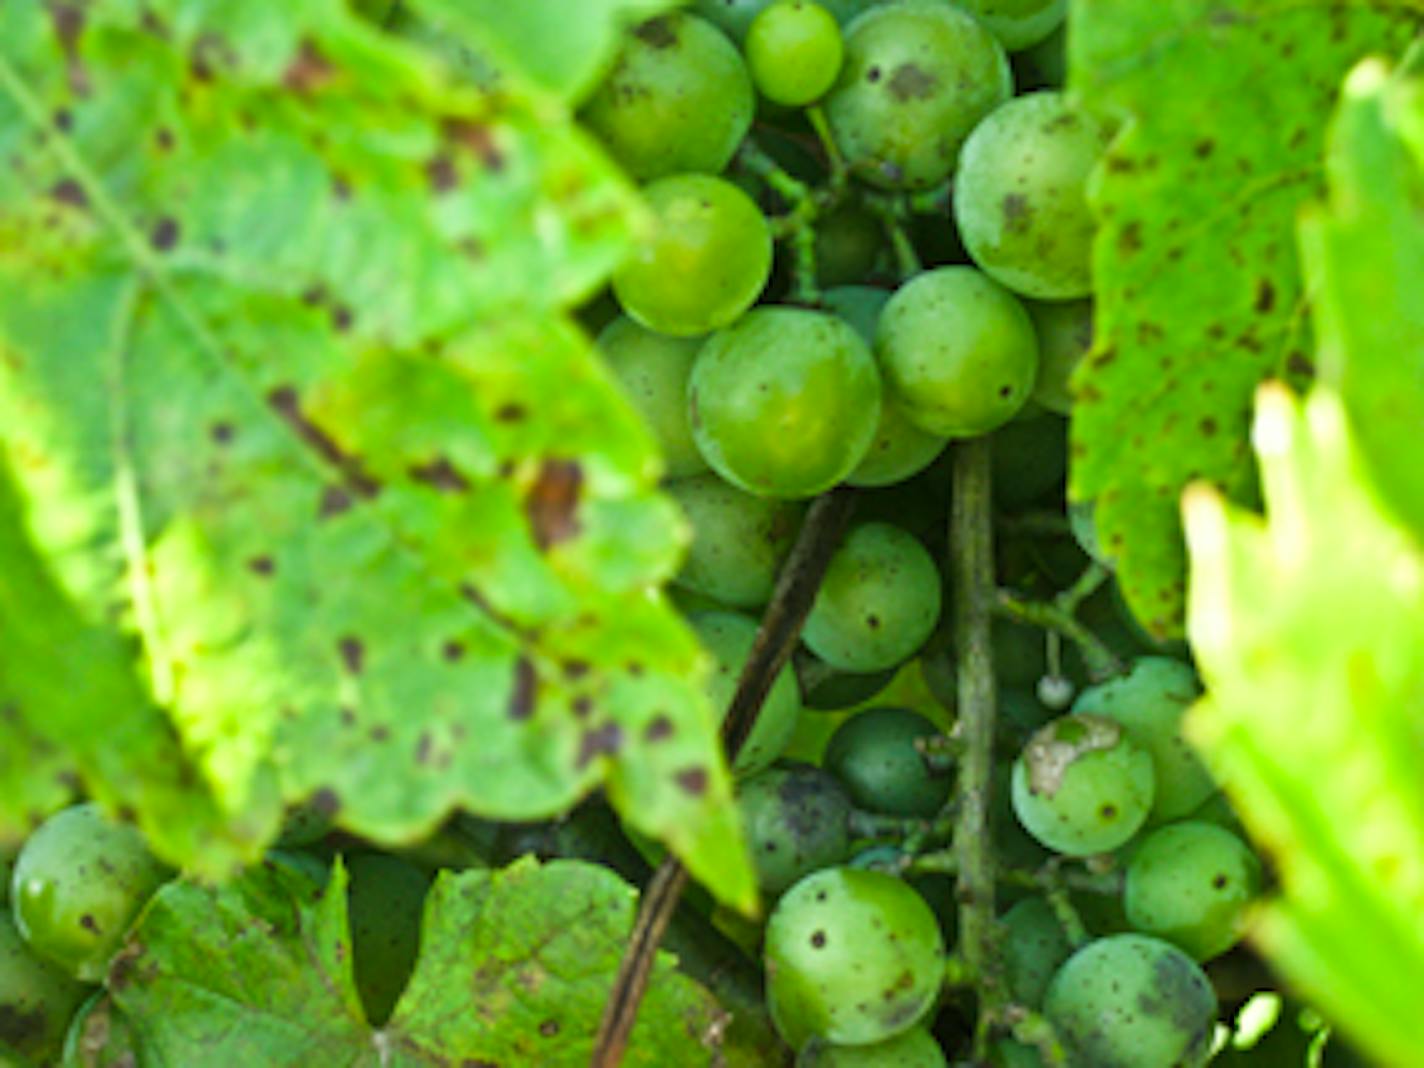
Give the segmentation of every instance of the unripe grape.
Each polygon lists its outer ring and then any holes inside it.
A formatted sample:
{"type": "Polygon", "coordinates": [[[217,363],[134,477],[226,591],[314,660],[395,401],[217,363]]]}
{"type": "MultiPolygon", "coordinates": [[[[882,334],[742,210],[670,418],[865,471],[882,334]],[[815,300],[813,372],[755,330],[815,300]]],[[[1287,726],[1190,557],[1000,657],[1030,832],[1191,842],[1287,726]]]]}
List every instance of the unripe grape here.
{"type": "Polygon", "coordinates": [[[645,327],[667,336],[687,337],[705,334],[733,322],[755,302],[769,278],[772,261],[772,238],[764,216],[754,202],[736,185],[715,177],[689,174],[663,178],[643,190],[654,219],[653,233],[613,275],[613,290],[627,314],[645,327]]]}
{"type": "Polygon", "coordinates": [[[1066,301],[1023,301],[1034,324],[1039,344],[1040,364],[1031,399],[1048,410],[1065,416],[1070,414],[1073,406],[1071,379],[1079,364],[1092,346],[1094,302],[1087,299],[1066,301]]]}
{"type": "Polygon", "coordinates": [[[751,125],[756,103],[750,77],[739,51],[713,25],[691,14],[673,13],[643,23],[628,34],[613,70],[586,103],[580,118],[636,180],[645,181],[685,172],[718,173],[725,168],[751,125]]]}
{"type": "Polygon", "coordinates": [[[17,1052],[45,1064],[59,1052],[69,1020],[87,994],[87,988],[60,967],[38,956],[23,939],[12,920],[9,909],[0,908],[0,1063],[4,1063],[3,1050],[7,1043],[17,1052]]]}
{"type": "Polygon", "coordinates": [[[845,860],[850,848],[849,818],[852,806],[846,792],[834,778],[811,765],[787,768],[769,768],[747,778],[738,786],[738,805],[748,845],[757,874],[758,885],[764,894],[777,895],[806,875],[845,860]]]}
{"type": "Polygon", "coordinates": [[[881,382],[868,347],[848,324],[828,313],[782,306],[763,306],[749,312],[739,322],[713,335],[699,353],[689,384],[689,403],[695,440],[712,468],[732,483],[752,493],[789,500],[814,496],[842,481],[863,459],[874,436],[881,399],[881,382]]]}
{"type": "Polygon", "coordinates": [[[734,608],[758,608],[770,600],[777,574],[794,541],[805,509],[800,504],[751,495],[733,486],[715,475],[705,474],[667,484],[665,491],[679,504],[693,528],[693,542],[674,583],[734,608]]]}
{"type": "Polygon", "coordinates": [[[954,265],[925,272],[899,288],[880,315],[874,350],[893,396],[913,424],[930,433],[954,437],[978,436],[1007,423],[1026,403],[1037,374],[1038,350],[1031,320],[1020,302],[1006,289],[975,268],[954,265]]]}
{"type": "Polygon", "coordinates": [[[973,15],[941,0],[900,0],[875,7],[853,20],[845,29],[845,60],[839,80],[823,104],[833,137],[857,175],[889,188],[923,188],[944,180],[953,169],[961,144],[980,120],[1012,94],[1012,77],[1005,52],[993,36],[973,15]]]}
{"type": "Polygon", "coordinates": [[[1124,906],[1128,922],[1138,931],[1168,940],[1201,962],[1225,952],[1244,936],[1246,911],[1260,890],[1261,866],[1253,851],[1239,837],[1214,824],[1185,820],[1154,830],[1143,839],[1127,865],[1124,888],[1124,906]]]}
{"type": "Polygon", "coordinates": [[[999,918],[1003,928],[1002,953],[1005,979],[1015,1002],[1029,1008],[1037,1009],[1052,977],[1062,963],[1071,956],[1073,949],[1055,912],[1043,897],[1033,896],[1019,901],[999,918]]]}
{"type": "Polygon", "coordinates": [[[12,905],[16,926],[34,950],[78,978],[93,982],[101,979],[127,931],[154,892],[173,874],[149,852],[142,835],[133,827],[110,822],[93,802],[69,807],[48,818],[27,840],[17,859],[12,879],[12,905]]]}
{"type": "Polygon", "coordinates": [[[1068,421],[1052,413],[1039,413],[1033,416],[1016,419],[996,430],[991,437],[991,452],[993,497],[996,506],[1009,511],[1021,510],[1050,495],[1060,501],[1068,463],[1068,421]]]}
{"type": "Polygon", "coordinates": [[[954,213],[962,241],[976,264],[1000,283],[1025,296],[1048,300],[1084,297],[1092,291],[1091,248],[1096,225],[1086,200],[1086,179],[1109,140],[1106,129],[1068,106],[1062,92],[1042,91],[1018,97],[1000,107],[973,130],[964,146],[955,178],[954,213]]]}
{"type": "Polygon", "coordinates": [[[977,15],[993,33],[1007,51],[1014,52],[1034,45],[1048,37],[1063,23],[1069,0],[955,0],[959,4],[977,15]]]}
{"type": "Polygon", "coordinates": [[[627,316],[619,316],[605,327],[596,340],[597,347],[656,439],[665,462],[665,476],[672,479],[684,478],[706,470],[706,465],[693,440],[686,411],[686,386],[692,363],[701,344],[701,338],[677,338],[657,333],[640,325],[627,316]]]}
{"type": "Polygon", "coordinates": [[[831,666],[848,671],[870,672],[892,667],[911,656],[930,637],[938,620],[942,603],[941,578],[932,558],[917,538],[888,523],[865,523],[852,529],[831,559],[803,628],[802,638],[809,649],[831,666]]]}
{"type": "Polygon", "coordinates": [[[1049,848],[1074,857],[1109,852],[1128,841],[1145,822],[1153,801],[1154,777],[1152,757],[1131,740],[1119,724],[1103,717],[1074,714],[1058,718],[1037,731],[1012,768],[1012,797],[1015,813],[1027,831],[1049,848]]]}
{"type": "Polygon", "coordinates": [[[1206,1062],[1218,1005],[1209,980],[1193,960],[1170,943],[1139,934],[1122,934],[1099,939],[1078,950],[1055,974],[1045,995],[1044,1012],[1073,1057],[1072,1063],[1097,1068],[1197,1068],[1206,1062]]]}
{"type": "Polygon", "coordinates": [[[1151,755],[1156,775],[1156,795],[1151,814],[1154,821],[1160,822],[1185,816],[1199,806],[1216,788],[1212,778],[1180,731],[1183,715],[1201,693],[1193,670],[1179,661],[1166,657],[1142,657],[1134,662],[1129,673],[1084,690],[1073,705],[1073,713],[1108,717],[1122,725],[1131,739],[1151,755]]]}
{"type": "Polygon", "coordinates": [[[886,707],[864,710],[845,721],[830,738],[823,759],[824,768],[842,782],[855,805],[868,811],[897,816],[930,818],[938,814],[948,799],[952,782],[948,775],[932,773],[916,742],[938,736],[940,730],[924,716],[905,708],[886,707]]]}
{"type": "Polygon", "coordinates": [[[812,0],[777,0],[756,16],[747,33],[744,49],[750,72],[757,89],[770,101],[793,108],[808,105],[823,96],[834,83],[842,65],[844,46],[837,21],[826,8],[812,0]]]}
{"type": "MultiPolygon", "coordinates": [[[[707,694],[718,716],[725,715],[756,637],[758,624],[749,617],[734,612],[714,612],[696,615],[690,622],[713,660],[713,671],[707,682],[707,694]]],[[[734,763],[734,771],[741,775],[750,775],[766,767],[782,753],[795,729],[800,703],[794,676],[789,666],[781,669],[774,680],[751,732],[743,744],[734,763]]]]}
{"type": "Polygon", "coordinates": [[[947,1064],[943,1050],[928,1030],[920,1025],[882,1042],[858,1046],[845,1046],[814,1041],[803,1048],[795,1063],[795,1068],[916,1068],[944,1068],[947,1064]]]}
{"type": "Polygon", "coordinates": [[[768,919],[765,943],[768,1006],[776,1028],[795,1050],[814,1037],[838,1044],[862,1045],[883,1041],[912,1028],[932,1009],[942,982],[944,947],[938,922],[926,902],[899,878],[877,871],[829,868],[805,877],[784,894],[768,919]]]}

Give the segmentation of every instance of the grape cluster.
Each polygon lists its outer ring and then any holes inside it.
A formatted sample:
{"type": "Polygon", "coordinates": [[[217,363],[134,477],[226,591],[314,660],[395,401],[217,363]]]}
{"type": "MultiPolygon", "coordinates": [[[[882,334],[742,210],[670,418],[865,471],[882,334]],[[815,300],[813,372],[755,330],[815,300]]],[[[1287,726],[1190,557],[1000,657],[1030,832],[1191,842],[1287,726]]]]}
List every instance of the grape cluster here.
{"type": "Polygon", "coordinates": [[[802,1065],[941,1065],[970,1051],[977,977],[961,975],[954,855],[956,644],[943,561],[951,441],[989,437],[995,507],[1003,523],[994,576],[1015,599],[1059,614],[1008,613],[993,624],[994,666],[1000,691],[991,821],[1002,878],[998,946],[1007,1003],[991,1053],[998,1063],[1147,1068],[1204,1063],[1221,1008],[1201,966],[1241,941],[1263,870],[1182,732],[1182,718],[1200,692],[1184,647],[1159,644],[1137,628],[1111,582],[1111,547],[1096,543],[1091,506],[1063,500],[1073,371],[1092,343],[1092,217],[1086,183],[1114,131],[1075,109],[1061,88],[1065,0],[700,0],[631,30],[618,62],[582,113],[588,129],[645,189],[650,225],[606,298],[583,312],[610,367],[664,451],[666,492],[681,505],[693,538],[672,593],[715,663],[708,696],[725,709],[810,499],[842,483],[859,488],[857,519],[832,557],[806,619],[792,674],[782,673],[735,763],[740,810],[770,913],[755,931],[712,911],[712,919],[763,962],[769,1016],[802,1065]]]}

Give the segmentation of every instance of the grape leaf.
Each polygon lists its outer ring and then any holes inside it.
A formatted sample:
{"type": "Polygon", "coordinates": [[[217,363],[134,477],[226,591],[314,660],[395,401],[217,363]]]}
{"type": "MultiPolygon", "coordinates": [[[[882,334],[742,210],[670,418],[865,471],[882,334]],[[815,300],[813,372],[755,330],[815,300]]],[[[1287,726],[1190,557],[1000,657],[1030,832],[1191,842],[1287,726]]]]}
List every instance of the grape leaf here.
{"type": "MultiPolygon", "coordinates": [[[[636,892],[606,869],[582,862],[522,860],[500,872],[445,873],[438,878],[426,903],[421,950],[413,975],[388,1026],[376,1032],[365,1023],[352,976],[345,873],[338,863],[324,890],[296,869],[272,861],[217,889],[177,881],[159,892],[113,964],[107,986],[136,1029],[145,1055],[162,1064],[258,1064],[275,1068],[316,1064],[421,1068],[457,1064],[574,1066],[586,1064],[594,1032],[633,919],[636,892]]],[[[710,1064],[716,1053],[723,1020],[714,1000],[661,955],[624,1064],[633,1065],[710,1064]]]]}
{"type": "Polygon", "coordinates": [[[202,872],[217,873],[232,867],[274,831],[280,813],[274,790],[266,790],[266,810],[255,804],[242,821],[220,813],[183,752],[168,720],[142,689],[133,671],[131,654],[112,630],[86,625],[52,581],[32,547],[24,539],[12,483],[0,466],[0,606],[0,755],[0,842],[19,843],[45,815],[68,802],[80,777],[91,786],[91,796],[114,814],[127,812],[137,818],[156,852],[170,860],[197,858],[202,872]],[[102,715],[103,731],[94,730],[95,709],[102,715]]]}
{"type": "Polygon", "coordinates": [[[1282,894],[1262,906],[1252,935],[1282,974],[1385,1065],[1415,1065],[1424,1035],[1417,993],[1424,985],[1424,792],[1419,775],[1424,746],[1424,554],[1381,503],[1370,483],[1338,396],[1321,385],[1302,407],[1276,385],[1259,393],[1255,432],[1267,507],[1267,520],[1225,503],[1212,489],[1193,489],[1184,500],[1192,569],[1188,630],[1208,694],[1189,714],[1189,733],[1203,747],[1251,833],[1276,860],[1282,894]]]}
{"type": "Polygon", "coordinates": [[[1281,372],[1300,378],[1311,370],[1294,229],[1298,208],[1319,193],[1322,134],[1342,76],[1359,56],[1371,50],[1400,51],[1424,19],[1417,4],[1282,0],[1179,0],[1171,4],[1118,0],[1082,0],[1072,6],[1069,36],[1070,86],[1082,105],[1122,128],[1090,183],[1090,199],[1101,222],[1094,252],[1096,343],[1075,379],[1071,496],[1096,500],[1098,532],[1116,561],[1119,581],[1133,612],[1158,636],[1181,632],[1185,562],[1177,509],[1180,491],[1190,481],[1207,479],[1242,501],[1255,492],[1247,435],[1252,390],[1262,379],[1281,372]]]}
{"type": "Polygon", "coordinates": [[[489,48],[498,59],[515,57],[517,71],[574,106],[583,100],[610,68],[616,56],[622,29],[677,6],[682,0],[580,0],[572,5],[565,0],[440,0],[411,0],[412,6],[445,31],[455,30],[489,48]]]}
{"type": "Polygon", "coordinates": [[[1320,377],[1341,395],[1351,419],[1359,449],[1383,495],[1419,535],[1424,535],[1424,467],[1413,461],[1424,415],[1424,303],[1419,298],[1424,286],[1424,90],[1417,69],[1405,72],[1386,87],[1386,69],[1376,64],[1358,71],[1333,126],[1327,158],[1330,198],[1301,224],[1302,250],[1317,331],[1320,377]]]}
{"type": "MultiPolygon", "coordinates": [[[[29,534],[83,619],[139,638],[141,680],[171,721],[222,811],[236,817],[258,804],[273,777],[287,801],[313,796],[346,828],[384,843],[418,838],[457,805],[494,818],[550,816],[602,782],[633,824],[665,840],[725,900],[747,909],[755,896],[712,714],[700,686],[705,657],[655,588],[674,572],[687,535],[671,504],[656,493],[656,445],[564,309],[601,282],[628,244],[633,190],[572,124],[508,90],[486,94],[413,47],[350,15],[341,0],[259,0],[219,11],[201,0],[67,5],[9,3],[0,51],[0,412],[29,534]]],[[[82,730],[101,737],[109,728],[104,709],[90,709],[82,730]]]]}

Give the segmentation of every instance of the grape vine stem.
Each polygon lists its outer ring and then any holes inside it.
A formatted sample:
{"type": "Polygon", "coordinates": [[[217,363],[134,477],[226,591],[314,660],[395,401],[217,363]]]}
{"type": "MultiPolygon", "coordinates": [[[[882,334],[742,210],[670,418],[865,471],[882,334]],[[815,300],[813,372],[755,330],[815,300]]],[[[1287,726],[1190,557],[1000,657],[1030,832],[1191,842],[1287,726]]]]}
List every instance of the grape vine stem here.
{"type": "Polygon", "coordinates": [[[1006,1000],[995,923],[995,860],[992,850],[990,807],[996,696],[990,625],[996,597],[993,550],[990,447],[986,436],[956,444],[953,464],[954,492],[949,529],[957,642],[959,713],[957,735],[961,748],[954,853],[957,861],[961,952],[980,992],[980,1011],[975,1033],[975,1057],[985,1059],[995,1014],[1006,1000]]]}
{"type": "MultiPolygon", "coordinates": [[[[842,486],[818,498],[811,507],[791,553],[781,573],[723,721],[723,740],[730,760],[734,758],[756,723],[756,718],[777,675],[789,659],[826,570],[854,510],[856,491],[842,486]]],[[[689,878],[681,863],[671,856],[660,865],[644,891],[638,916],[603,1013],[590,1068],[616,1068],[622,1061],[655,960],[657,950],[689,878]]]]}

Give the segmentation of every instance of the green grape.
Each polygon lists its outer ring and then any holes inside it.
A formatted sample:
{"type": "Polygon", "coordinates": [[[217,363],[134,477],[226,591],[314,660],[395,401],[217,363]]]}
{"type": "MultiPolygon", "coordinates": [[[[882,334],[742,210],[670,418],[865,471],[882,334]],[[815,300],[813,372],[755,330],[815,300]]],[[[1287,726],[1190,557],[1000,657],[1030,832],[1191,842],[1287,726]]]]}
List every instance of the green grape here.
{"type": "Polygon", "coordinates": [[[844,54],[844,47],[838,22],[826,8],[813,0],[777,0],[757,15],[747,33],[744,50],[754,84],[764,97],[775,103],[791,107],[801,107],[816,101],[830,89],[839,74],[844,54]]]}
{"type": "Polygon", "coordinates": [[[1124,906],[1128,922],[1138,931],[1168,940],[1199,961],[1209,960],[1235,945],[1245,934],[1245,912],[1260,890],[1261,864],[1248,845],[1229,831],[1210,823],[1183,821],[1155,830],[1145,837],[1127,865],[1124,888],[1124,906]]]}
{"type": "Polygon", "coordinates": [[[905,875],[902,870],[904,854],[897,845],[875,845],[862,850],[847,863],[849,868],[881,871],[901,878],[923,898],[937,918],[946,945],[953,945],[957,937],[960,902],[954,877],[944,873],[934,872],[905,875]]]}
{"type": "MultiPolygon", "coordinates": [[[[864,459],[846,479],[849,484],[860,487],[879,487],[901,482],[927,468],[946,447],[948,438],[921,430],[912,423],[892,397],[889,390],[884,390],[875,436],[864,459]]],[[[877,287],[849,285],[828,289],[822,295],[823,303],[854,328],[869,345],[873,345],[879,316],[891,295],[889,291],[877,287]]]]}
{"type": "Polygon", "coordinates": [[[582,121],[633,177],[642,182],[686,172],[718,173],[726,167],[750,127],[754,115],[755,98],[749,74],[738,50],[713,25],[693,15],[675,12],[643,23],[630,33],[612,71],[588,100],[581,114],[582,121]]]}
{"type": "Polygon", "coordinates": [[[1000,283],[1025,296],[1051,301],[1085,297],[1092,291],[1090,254],[1096,224],[1084,196],[1087,178],[1109,140],[1105,128],[1069,107],[1061,91],[1041,91],[1018,97],[997,109],[974,130],[963,147],[954,186],[954,214],[962,241],[976,264],[1000,283]]]}
{"type": "Polygon", "coordinates": [[[929,818],[938,814],[949,797],[951,782],[947,775],[933,773],[916,747],[917,740],[936,737],[940,733],[936,725],[920,714],[905,708],[885,707],[862,711],[843,722],[831,737],[823,758],[823,767],[841,781],[853,802],[862,809],[888,815],[929,818]]]}
{"type": "MultiPolygon", "coordinates": [[[[698,614],[690,622],[713,659],[713,671],[707,682],[707,694],[719,715],[725,715],[745,663],[754,642],[758,627],[754,620],[734,612],[698,614]]],[[[782,753],[794,732],[800,709],[799,697],[794,676],[789,667],[783,667],[773,683],[752,730],[734,762],[734,770],[740,775],[750,775],[765,768],[782,753]]]]}
{"type": "Polygon", "coordinates": [[[1014,52],[1030,47],[1044,40],[1063,24],[1069,0],[954,0],[961,6],[974,13],[991,31],[1007,51],[1014,52]]]}
{"type": "Polygon", "coordinates": [[[1206,1063],[1218,1004],[1209,981],[1196,963],[1170,943],[1144,935],[1122,934],[1099,939],[1078,950],[1055,974],[1044,999],[1044,1012],[1075,1059],[1071,1063],[1096,1068],[1197,1068],[1206,1063]]]}
{"type": "Polygon", "coordinates": [[[875,350],[889,389],[912,423],[930,433],[958,437],[978,436],[1007,423],[1026,403],[1037,374],[1038,352],[1032,322],[1021,303],[1007,290],[977,269],[952,265],[925,272],[901,287],[891,298],[878,321],[875,350]]]}
{"type": "Polygon", "coordinates": [[[974,126],[1012,94],[1012,76],[1005,52],[990,32],[971,14],[940,0],[899,0],[871,8],[845,27],[845,60],[839,80],[823,104],[833,138],[858,176],[888,188],[924,188],[945,180],[953,170],[960,148],[974,126]]]}
{"type": "Polygon", "coordinates": [[[844,861],[850,849],[848,821],[852,805],[843,787],[828,774],[813,766],[795,766],[788,768],[767,768],[745,779],[738,787],[738,805],[760,888],[764,894],[777,895],[807,874],[844,861]]]}
{"type": "Polygon", "coordinates": [[[430,879],[423,871],[402,859],[379,853],[354,853],[343,858],[349,876],[348,901],[354,981],[369,1023],[379,1028],[389,1018],[412,973],[420,948],[421,925],[430,879]]]}
{"type": "Polygon", "coordinates": [[[686,387],[692,364],[702,339],[669,337],[645,328],[626,316],[619,316],[598,335],[596,344],[611,369],[621,383],[628,397],[653,433],[664,458],[666,478],[683,478],[706,470],[706,464],[694,443],[687,416],[686,387]]]}
{"type": "Polygon", "coordinates": [[[1015,80],[1021,92],[1044,89],[1062,89],[1066,83],[1067,68],[1065,23],[1061,23],[1042,40],[1014,56],[1015,80]]]}
{"type": "Polygon", "coordinates": [[[35,954],[20,935],[7,909],[0,909],[0,1051],[7,1045],[21,1054],[46,1062],[59,1052],[69,1021],[88,992],[88,988],[55,965],[35,954]]]}
{"type": "Polygon", "coordinates": [[[803,697],[804,707],[817,711],[836,711],[848,709],[870,700],[886,688],[895,677],[896,668],[870,673],[845,672],[831,667],[804,648],[798,648],[792,658],[803,697]]]}
{"type": "Polygon", "coordinates": [[[745,39],[756,17],[775,0],[692,0],[691,9],[694,13],[720,28],[740,45],[745,39]]]}
{"type": "Polygon", "coordinates": [[[106,991],[98,991],[73,1016],[64,1039],[62,1062],[65,1068],[131,1068],[144,1063],[140,1055],[138,1040],[127,1017],[106,991]]]}
{"type": "Polygon", "coordinates": [[[793,499],[815,496],[843,480],[863,459],[873,438],[881,399],[881,385],[870,350],[850,326],[831,314],[792,307],[766,306],[749,311],[738,323],[712,336],[698,355],[689,384],[689,403],[695,440],[712,468],[738,487],[764,496],[793,499]]]}
{"type": "Polygon", "coordinates": [[[1128,841],[1144,823],[1153,803],[1154,777],[1152,756],[1137,745],[1117,722],[1100,716],[1075,714],[1057,718],[1036,732],[1012,768],[1012,798],[1014,810],[1026,830],[1048,848],[1074,857],[1110,852],[1128,841]]]}
{"type": "Polygon", "coordinates": [[[1013,511],[1024,509],[1054,491],[1060,500],[1068,463],[1068,421],[1054,414],[1043,414],[1034,418],[1013,421],[997,429],[991,437],[993,497],[996,505],[1002,509],[1013,511]]]}
{"type": "MultiPolygon", "coordinates": [[[[855,203],[846,203],[824,214],[817,220],[815,232],[815,257],[818,283],[824,287],[844,287],[866,278],[875,268],[883,247],[884,233],[881,223],[872,213],[855,203]]],[[[857,326],[844,309],[829,299],[833,289],[823,294],[831,308],[857,326]]]]}
{"type": "Polygon", "coordinates": [[[1196,809],[1191,812],[1187,818],[1194,821],[1213,824],[1239,836],[1244,832],[1238,815],[1233,808],[1229,799],[1223,791],[1217,790],[1196,809]]]}
{"type": "Polygon", "coordinates": [[[1107,554],[1099,539],[1095,519],[1095,506],[1093,501],[1075,501],[1069,503],[1067,514],[1072,535],[1075,541],[1084,553],[1103,566],[1111,569],[1113,565],[1112,557],[1107,554]]]}
{"type": "Polygon", "coordinates": [[[775,1027],[789,1045],[798,1050],[814,1037],[836,1044],[862,1045],[883,1041],[915,1026],[934,1006],[942,981],[944,944],[937,920],[926,902],[900,879],[882,872],[830,867],[805,877],[784,894],[767,920],[765,944],[768,1007],[775,1027]]]}
{"type": "Polygon", "coordinates": [[[1156,771],[1157,795],[1150,814],[1156,823],[1188,815],[1217,789],[1211,776],[1181,733],[1182,717],[1201,693],[1193,670],[1179,661],[1165,657],[1141,657],[1132,664],[1129,673],[1083,691],[1072,707],[1073,712],[1108,717],[1122,725],[1131,739],[1150,754],[1156,771]]]}
{"type": "Polygon", "coordinates": [[[852,529],[831,559],[803,629],[802,638],[808,648],[829,665],[847,671],[871,672],[892,667],[911,657],[932,634],[942,608],[941,578],[931,556],[917,539],[889,523],[864,523],[852,529]]]}
{"type": "Polygon", "coordinates": [[[754,303],[769,279],[772,261],[772,239],[766,220],[756,205],[739,187],[717,177],[689,174],[660,179],[643,190],[654,217],[654,232],[614,274],[612,289],[629,317],[651,330],[675,337],[703,335],[735,321],[754,303]]]}
{"type": "Polygon", "coordinates": [[[743,608],[759,608],[770,599],[779,569],[791,548],[805,510],[799,505],[746,493],[709,473],[667,484],[665,490],[681,507],[693,529],[693,540],[682,568],[674,580],[677,585],[712,598],[725,605],[743,608]]]}
{"type": "Polygon", "coordinates": [[[100,981],[127,931],[154,892],[173,874],[149,852],[142,835],[133,827],[109,822],[93,802],[69,807],[48,818],[25,843],[17,859],[12,879],[12,907],[17,928],[37,954],[59,964],[80,980],[100,981]]]}
{"type": "Polygon", "coordinates": [[[1034,324],[1039,344],[1040,364],[1031,399],[1047,410],[1065,416],[1070,414],[1073,406],[1073,397],[1070,386],[1073,373],[1091,347],[1093,338],[1093,302],[1088,299],[1068,301],[1023,301],[1034,324]]]}
{"type": "Polygon", "coordinates": [[[1005,978],[1011,995],[1018,1004],[1035,1009],[1041,1006],[1044,994],[1054,973],[1071,956],[1073,949],[1055,912],[1043,897],[1031,896],[1017,902],[999,918],[1003,928],[1002,955],[1005,978]]]}
{"type": "Polygon", "coordinates": [[[932,1035],[922,1026],[917,1026],[887,1040],[869,1045],[841,1046],[814,1040],[802,1049],[795,1063],[795,1068],[925,1068],[944,1068],[947,1064],[942,1048],[932,1035]]]}

